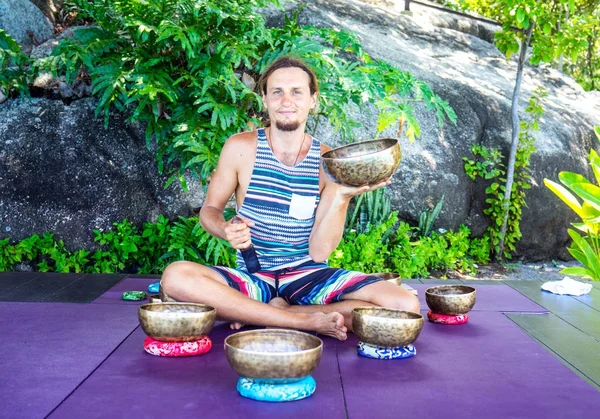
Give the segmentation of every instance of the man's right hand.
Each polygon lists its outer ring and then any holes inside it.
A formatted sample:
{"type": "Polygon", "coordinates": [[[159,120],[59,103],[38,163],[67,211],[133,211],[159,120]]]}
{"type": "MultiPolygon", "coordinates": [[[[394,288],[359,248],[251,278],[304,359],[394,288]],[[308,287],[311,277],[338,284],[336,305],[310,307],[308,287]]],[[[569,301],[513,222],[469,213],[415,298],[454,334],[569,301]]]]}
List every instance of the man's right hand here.
{"type": "Polygon", "coordinates": [[[231,245],[235,249],[239,249],[241,250],[249,248],[252,244],[251,240],[250,227],[255,226],[254,222],[238,215],[235,215],[224,227],[224,234],[225,238],[231,245]]]}

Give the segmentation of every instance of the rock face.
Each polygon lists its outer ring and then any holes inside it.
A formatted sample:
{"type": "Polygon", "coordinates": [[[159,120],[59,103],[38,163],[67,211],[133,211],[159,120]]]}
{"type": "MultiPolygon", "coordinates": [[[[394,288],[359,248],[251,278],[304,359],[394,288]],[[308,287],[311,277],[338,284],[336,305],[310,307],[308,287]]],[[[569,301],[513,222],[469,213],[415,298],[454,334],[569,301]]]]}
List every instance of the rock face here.
{"type": "Polygon", "coordinates": [[[47,40],[53,36],[53,26],[50,20],[43,14],[41,10],[28,0],[0,0],[0,29],[3,29],[21,45],[22,45],[25,51],[29,51],[34,46],[47,40]]]}
{"type": "MultiPolygon", "coordinates": [[[[415,222],[420,212],[435,205],[445,192],[446,196],[436,227],[456,229],[460,224],[467,224],[475,235],[482,235],[490,221],[482,212],[486,206],[484,181],[473,182],[466,176],[462,157],[471,156],[471,145],[476,144],[499,148],[508,156],[511,139],[511,117],[510,109],[516,74],[516,60],[508,61],[489,41],[498,27],[412,4],[413,17],[402,14],[404,2],[372,0],[367,3],[353,0],[318,0],[308,3],[299,14],[300,24],[343,29],[356,33],[365,49],[371,56],[385,60],[427,82],[434,91],[451,105],[458,115],[457,125],[448,122],[439,130],[435,114],[417,106],[417,114],[421,127],[421,138],[412,144],[402,137],[403,160],[391,186],[392,207],[399,210],[401,218],[415,222]]],[[[571,79],[546,65],[525,68],[519,105],[521,118],[526,117],[524,110],[531,94],[537,86],[543,86],[549,94],[544,103],[545,112],[540,131],[534,133],[537,152],[530,158],[535,186],[528,191],[521,226],[523,237],[518,245],[518,256],[531,260],[570,257],[564,248],[571,242],[566,230],[576,218],[570,209],[543,185],[543,178],[556,180],[559,171],[572,171],[591,176],[586,157],[590,149],[598,145],[593,134],[593,125],[600,125],[600,92],[585,92],[571,79]]],[[[354,110],[352,115],[363,124],[363,128],[356,131],[356,140],[372,139],[376,132],[376,114],[370,115],[363,109],[354,110]]],[[[317,136],[330,145],[338,144],[338,138],[330,127],[320,125],[317,136]]],[[[284,21],[280,12],[270,10],[267,14],[269,25],[279,25],[284,21]]],[[[396,137],[395,129],[391,129],[381,137],[396,137]]],[[[296,7],[288,5],[288,13],[296,7]]]]}
{"type": "Polygon", "coordinates": [[[34,99],[8,101],[0,107],[0,236],[20,240],[34,233],[54,232],[71,249],[90,248],[93,242],[93,228],[105,229],[126,218],[136,224],[155,219],[161,213],[171,218],[193,215],[193,207],[199,207],[202,200],[202,186],[189,179],[190,193],[184,193],[176,182],[164,190],[165,177],[159,176],[153,156],[145,147],[143,126],[125,123],[123,116],[115,115],[111,118],[108,130],[103,127],[103,119],[94,117],[95,102],[91,99],[78,100],[66,107],[61,101],[34,99]]]}
{"type": "Polygon", "coordinates": [[[51,22],[55,24],[55,14],[62,8],[64,1],[62,0],[29,0],[38,7],[51,22]]]}

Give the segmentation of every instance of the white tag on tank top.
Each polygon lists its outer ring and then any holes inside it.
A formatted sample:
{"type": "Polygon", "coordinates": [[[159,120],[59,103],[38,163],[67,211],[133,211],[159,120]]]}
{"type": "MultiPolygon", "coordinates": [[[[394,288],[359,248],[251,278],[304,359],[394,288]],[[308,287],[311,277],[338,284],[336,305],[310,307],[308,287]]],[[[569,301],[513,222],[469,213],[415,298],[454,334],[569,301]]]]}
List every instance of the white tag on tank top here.
{"type": "Polygon", "coordinates": [[[301,220],[312,218],[315,207],[316,199],[316,195],[309,196],[305,196],[292,193],[292,198],[290,204],[289,211],[289,215],[294,218],[301,220]]]}

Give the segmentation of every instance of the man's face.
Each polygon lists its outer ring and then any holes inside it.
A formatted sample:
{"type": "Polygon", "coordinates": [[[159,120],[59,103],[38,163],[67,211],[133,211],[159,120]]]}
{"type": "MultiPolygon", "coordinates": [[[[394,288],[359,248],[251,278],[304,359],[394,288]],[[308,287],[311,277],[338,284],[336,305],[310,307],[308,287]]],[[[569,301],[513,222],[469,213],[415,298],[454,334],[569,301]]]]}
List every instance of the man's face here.
{"type": "Polygon", "coordinates": [[[309,112],[316,104],[316,93],[311,96],[309,85],[310,80],[309,75],[300,68],[292,67],[275,70],[269,77],[267,81],[267,94],[262,96],[263,104],[268,111],[271,122],[278,129],[282,131],[294,131],[300,128],[304,128],[309,112]]]}

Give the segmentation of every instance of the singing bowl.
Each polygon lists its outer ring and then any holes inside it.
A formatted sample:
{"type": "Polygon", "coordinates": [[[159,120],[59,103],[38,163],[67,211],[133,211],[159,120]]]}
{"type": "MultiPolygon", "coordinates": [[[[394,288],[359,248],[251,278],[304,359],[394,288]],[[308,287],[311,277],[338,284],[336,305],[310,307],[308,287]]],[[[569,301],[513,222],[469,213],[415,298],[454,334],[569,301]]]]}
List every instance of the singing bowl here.
{"type": "Polygon", "coordinates": [[[401,153],[399,142],[395,139],[387,138],[354,143],[339,147],[325,152],[321,157],[322,165],[325,172],[331,180],[339,184],[352,186],[375,185],[391,177],[400,165],[401,153]]]}
{"type": "Polygon", "coordinates": [[[381,307],[359,307],[352,310],[352,324],[354,334],[363,342],[373,345],[385,347],[402,347],[414,342],[418,337],[422,329],[424,323],[424,319],[420,314],[407,311],[381,307]]]}
{"type": "Polygon", "coordinates": [[[398,285],[401,285],[402,279],[398,273],[384,272],[380,273],[372,273],[368,275],[373,276],[375,276],[381,278],[382,278],[387,281],[390,282],[394,283],[398,285]]]}
{"type": "Polygon", "coordinates": [[[448,315],[458,315],[468,313],[473,307],[476,301],[476,291],[473,287],[462,285],[444,285],[428,288],[425,293],[426,303],[433,313],[448,315]]]}
{"type": "Polygon", "coordinates": [[[138,315],[141,327],[146,334],[156,340],[166,342],[182,342],[199,340],[211,331],[216,317],[216,310],[212,307],[204,304],[171,302],[164,302],[160,303],[143,304],[138,309],[138,315]]]}
{"type": "Polygon", "coordinates": [[[229,336],[225,339],[225,351],[228,362],[234,371],[242,377],[278,382],[291,382],[299,380],[311,374],[317,366],[321,358],[323,345],[322,341],[318,337],[305,333],[291,330],[277,329],[261,329],[236,333],[229,336]]]}

